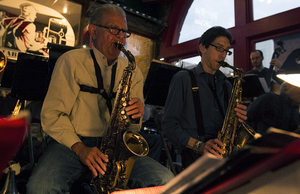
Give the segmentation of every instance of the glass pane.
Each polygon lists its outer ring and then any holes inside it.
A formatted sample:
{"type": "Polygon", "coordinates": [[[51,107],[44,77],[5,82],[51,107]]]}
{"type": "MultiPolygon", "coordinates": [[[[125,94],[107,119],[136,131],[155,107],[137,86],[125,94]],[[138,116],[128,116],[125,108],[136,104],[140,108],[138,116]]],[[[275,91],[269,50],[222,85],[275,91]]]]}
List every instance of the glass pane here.
{"type": "Polygon", "coordinates": [[[261,50],[264,56],[263,66],[269,68],[270,64],[269,64],[272,58],[272,55],[274,51],[274,43],[273,39],[269,39],[271,40],[268,40],[256,43],[255,45],[255,49],[257,50],[261,50]]]}
{"type": "Polygon", "coordinates": [[[188,69],[190,69],[194,67],[200,62],[201,58],[200,56],[195,56],[197,57],[193,57],[180,60],[176,62],[175,63],[176,66],[188,69]]]}
{"type": "Polygon", "coordinates": [[[256,20],[266,17],[282,12],[299,7],[300,7],[300,1],[298,0],[253,0],[253,19],[256,20]]]}
{"type": "Polygon", "coordinates": [[[179,38],[179,43],[181,43],[201,36],[201,34],[209,28],[213,26],[221,26],[227,28],[234,27],[235,23],[234,18],[234,0],[198,0],[193,2],[188,12],[182,27],[181,32],[179,38]]]}
{"type": "Polygon", "coordinates": [[[278,48],[282,48],[280,45],[284,46],[283,47],[283,50],[281,49],[276,52],[277,53],[276,57],[282,65],[290,53],[296,49],[298,49],[300,44],[300,33],[295,33],[297,34],[293,34],[286,36],[278,37],[274,39],[270,39],[265,41],[257,42],[255,45],[255,49],[260,50],[263,52],[264,58],[263,62],[263,66],[269,68],[270,66],[270,62],[272,59],[273,54],[277,49],[278,48]],[[282,44],[279,44],[279,42],[282,42],[282,44]]]}
{"type": "MultiPolygon", "coordinates": [[[[233,63],[234,59],[234,53],[235,55],[234,50],[235,49],[230,49],[228,50],[232,51],[233,54],[229,56],[227,55],[225,59],[226,62],[230,65],[234,66],[234,61],[233,63]]],[[[227,68],[220,67],[220,71],[222,71],[228,78],[228,76],[233,75],[233,70],[231,68],[225,67],[227,68]]]]}

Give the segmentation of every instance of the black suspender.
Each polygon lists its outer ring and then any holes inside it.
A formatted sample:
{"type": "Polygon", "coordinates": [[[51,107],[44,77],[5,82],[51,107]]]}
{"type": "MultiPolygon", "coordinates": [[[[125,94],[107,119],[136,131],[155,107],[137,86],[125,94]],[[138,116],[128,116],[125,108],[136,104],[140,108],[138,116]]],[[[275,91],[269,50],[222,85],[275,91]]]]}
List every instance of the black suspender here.
{"type": "Polygon", "coordinates": [[[98,64],[93,51],[94,50],[90,49],[90,52],[94,62],[95,72],[97,79],[98,88],[95,88],[90,86],[82,85],[80,83],[80,91],[92,93],[97,93],[103,96],[103,97],[106,101],[106,104],[108,108],[110,113],[112,112],[112,108],[111,99],[113,99],[115,97],[115,93],[113,93],[113,89],[115,81],[115,77],[116,73],[117,64],[112,67],[111,85],[110,90],[110,95],[107,94],[104,89],[103,84],[103,80],[100,67],[98,64]]]}
{"type": "MultiPolygon", "coordinates": [[[[191,70],[186,70],[189,72],[192,86],[192,90],[195,114],[196,117],[198,134],[199,136],[203,136],[204,134],[204,128],[202,112],[201,105],[200,101],[199,90],[194,72],[191,70]]],[[[209,83],[209,86],[213,93],[215,98],[216,98],[219,109],[221,112],[221,113],[223,120],[225,116],[221,105],[218,97],[217,96],[216,92],[209,83]]],[[[224,93],[224,97],[225,107],[227,106],[228,102],[228,91],[225,81],[223,85],[224,93]]]]}
{"type": "Polygon", "coordinates": [[[194,103],[194,107],[197,124],[198,135],[201,136],[205,135],[204,134],[204,128],[202,112],[201,107],[199,92],[199,90],[195,76],[192,70],[186,70],[189,72],[191,80],[192,86],[193,99],[194,103]]]}

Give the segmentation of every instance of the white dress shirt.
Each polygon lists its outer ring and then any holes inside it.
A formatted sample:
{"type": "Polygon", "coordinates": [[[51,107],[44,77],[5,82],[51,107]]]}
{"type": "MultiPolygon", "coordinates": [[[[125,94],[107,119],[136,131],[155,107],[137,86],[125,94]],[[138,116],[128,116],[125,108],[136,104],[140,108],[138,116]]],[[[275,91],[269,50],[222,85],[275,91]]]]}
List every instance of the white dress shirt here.
{"type": "MultiPolygon", "coordinates": [[[[41,113],[41,122],[44,131],[58,142],[70,148],[75,143],[80,141],[78,135],[88,137],[101,137],[105,134],[109,124],[110,115],[104,98],[99,94],[94,94],[87,92],[80,91],[79,84],[85,85],[97,88],[97,79],[95,73],[94,63],[89,49],[74,49],[63,54],[57,61],[54,69],[52,75],[48,91],[44,101],[41,113]]],[[[96,59],[101,69],[104,89],[108,94],[111,81],[112,65],[108,66],[106,57],[94,47],[93,49],[96,59]]],[[[133,72],[130,97],[138,97],[143,101],[143,75],[137,66],[133,72]]],[[[116,92],[125,67],[129,64],[127,59],[120,56],[116,59],[117,64],[116,77],[113,92],[116,92]]],[[[131,124],[129,130],[139,131],[141,127],[141,121],[140,124],[131,124]]],[[[112,105],[115,103],[112,100],[112,105]]]]}

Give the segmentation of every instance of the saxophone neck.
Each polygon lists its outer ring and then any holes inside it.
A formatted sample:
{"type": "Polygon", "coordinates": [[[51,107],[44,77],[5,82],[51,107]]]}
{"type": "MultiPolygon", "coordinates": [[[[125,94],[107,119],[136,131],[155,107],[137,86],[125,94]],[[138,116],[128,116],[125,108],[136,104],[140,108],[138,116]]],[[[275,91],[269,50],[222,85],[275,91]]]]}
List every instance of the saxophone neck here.
{"type": "Polygon", "coordinates": [[[128,67],[132,70],[134,70],[136,67],[135,58],[130,51],[126,50],[121,42],[116,42],[115,44],[119,50],[123,52],[126,56],[128,58],[129,64],[130,66],[128,67]]]}
{"type": "Polygon", "coordinates": [[[238,72],[236,73],[240,76],[238,77],[242,77],[243,73],[243,69],[236,67],[233,66],[228,64],[227,62],[223,61],[219,63],[222,65],[220,66],[224,67],[228,67],[232,69],[236,72],[238,72]]]}

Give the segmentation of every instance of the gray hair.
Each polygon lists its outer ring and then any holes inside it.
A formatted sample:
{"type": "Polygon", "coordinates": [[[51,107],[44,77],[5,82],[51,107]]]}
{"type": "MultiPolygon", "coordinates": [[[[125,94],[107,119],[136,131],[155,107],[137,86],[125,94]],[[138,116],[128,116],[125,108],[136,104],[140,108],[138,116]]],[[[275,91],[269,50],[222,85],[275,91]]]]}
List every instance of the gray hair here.
{"type": "Polygon", "coordinates": [[[288,84],[287,82],[283,82],[280,86],[280,92],[286,93],[288,89],[288,86],[287,88],[288,84]]]}
{"type": "Polygon", "coordinates": [[[104,4],[96,8],[93,12],[90,17],[90,24],[100,24],[102,23],[103,15],[105,15],[107,13],[115,13],[122,17],[126,18],[126,14],[124,10],[120,7],[116,5],[112,4],[104,4]]]}

